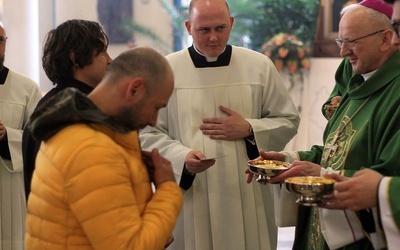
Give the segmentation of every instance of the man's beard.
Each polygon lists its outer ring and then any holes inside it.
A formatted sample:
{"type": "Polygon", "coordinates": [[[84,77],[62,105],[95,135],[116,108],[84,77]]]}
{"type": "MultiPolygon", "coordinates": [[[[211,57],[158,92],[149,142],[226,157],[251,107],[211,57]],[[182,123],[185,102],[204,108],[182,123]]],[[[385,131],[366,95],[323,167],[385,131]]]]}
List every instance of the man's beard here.
{"type": "Polygon", "coordinates": [[[142,101],[139,105],[135,105],[134,107],[126,107],[122,110],[119,113],[116,117],[120,124],[129,129],[133,131],[134,130],[138,130],[140,129],[140,125],[138,123],[140,120],[139,115],[140,117],[138,110],[140,110],[142,101]]]}

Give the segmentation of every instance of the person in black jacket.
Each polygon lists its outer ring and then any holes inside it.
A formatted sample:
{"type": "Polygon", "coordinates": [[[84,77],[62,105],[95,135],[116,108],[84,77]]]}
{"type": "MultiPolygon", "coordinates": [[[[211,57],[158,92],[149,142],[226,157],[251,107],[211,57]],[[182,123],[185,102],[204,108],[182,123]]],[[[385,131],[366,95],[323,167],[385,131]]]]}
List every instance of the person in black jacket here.
{"type": "MultiPolygon", "coordinates": [[[[68,87],[74,87],[86,94],[90,93],[101,81],[105,73],[108,66],[112,60],[107,52],[109,41],[108,37],[103,27],[98,22],[76,19],[65,21],[46,35],[43,51],[42,64],[47,76],[53,83],[56,86],[48,92],[39,102],[36,108],[54,95],[68,87]]],[[[40,146],[40,142],[34,140],[29,130],[27,125],[23,133],[22,149],[23,157],[24,178],[26,198],[28,200],[32,175],[35,168],[35,159],[40,146]]]]}

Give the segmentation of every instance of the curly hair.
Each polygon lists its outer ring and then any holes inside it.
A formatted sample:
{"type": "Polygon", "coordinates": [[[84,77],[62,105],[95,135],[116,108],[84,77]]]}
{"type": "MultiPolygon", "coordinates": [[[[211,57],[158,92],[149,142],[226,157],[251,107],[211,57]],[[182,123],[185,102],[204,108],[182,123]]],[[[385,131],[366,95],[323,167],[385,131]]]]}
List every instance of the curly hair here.
{"type": "Polygon", "coordinates": [[[56,28],[52,30],[46,35],[43,50],[42,65],[45,72],[49,79],[55,84],[62,84],[64,82],[74,78],[73,67],[76,66],[82,68],[93,63],[92,62],[93,56],[107,50],[109,40],[104,28],[98,23],[93,21],[74,19],[63,23],[56,28]]]}

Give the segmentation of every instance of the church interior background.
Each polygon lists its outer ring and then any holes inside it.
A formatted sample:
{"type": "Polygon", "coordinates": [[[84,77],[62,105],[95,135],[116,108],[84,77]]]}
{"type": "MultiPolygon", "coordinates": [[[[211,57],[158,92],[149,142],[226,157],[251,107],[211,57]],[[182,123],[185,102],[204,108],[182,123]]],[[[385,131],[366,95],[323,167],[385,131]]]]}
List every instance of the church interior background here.
{"type": "MultiPolygon", "coordinates": [[[[86,19],[103,22],[112,25],[112,21],[105,19],[108,15],[112,20],[113,14],[107,13],[112,2],[119,2],[125,8],[114,10],[114,14],[119,11],[121,15],[130,15],[138,23],[143,23],[162,38],[171,49],[174,45],[173,38],[173,30],[170,16],[161,5],[159,0],[70,0],[66,1],[48,0],[0,0],[0,16],[6,28],[8,37],[7,44],[5,65],[14,70],[31,78],[37,82],[43,92],[48,91],[52,86],[41,67],[41,54],[44,37],[47,32],[66,20],[75,18],[86,19]],[[99,8],[102,2],[103,7],[99,8]]],[[[308,150],[313,144],[322,144],[322,134],[327,121],[322,115],[321,106],[326,100],[334,86],[334,73],[341,60],[339,56],[335,57],[310,57],[310,63],[311,67],[304,75],[303,83],[300,90],[300,85],[295,86],[290,92],[297,106],[301,106],[301,122],[297,136],[287,145],[287,149],[308,150]]],[[[110,56],[114,57],[133,46],[149,46],[154,47],[158,45],[143,36],[137,35],[134,40],[119,33],[106,32],[112,36],[109,51],[110,56]]],[[[293,230],[282,230],[279,249],[290,249],[293,230]]],[[[190,36],[179,46],[186,47],[190,42],[190,36]]],[[[286,84],[289,84],[288,75],[283,73],[282,76],[286,84]]],[[[322,0],[321,3],[332,4],[336,1],[322,0]]],[[[180,4],[187,5],[189,0],[181,0],[180,4]]]]}

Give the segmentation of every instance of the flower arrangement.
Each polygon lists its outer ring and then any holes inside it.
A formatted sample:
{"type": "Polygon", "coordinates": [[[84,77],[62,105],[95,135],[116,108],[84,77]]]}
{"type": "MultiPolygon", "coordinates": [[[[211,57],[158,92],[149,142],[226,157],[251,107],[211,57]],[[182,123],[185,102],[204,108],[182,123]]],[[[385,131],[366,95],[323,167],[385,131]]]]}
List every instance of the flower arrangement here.
{"type": "Polygon", "coordinates": [[[279,33],[261,46],[261,52],[272,60],[276,68],[279,72],[283,71],[288,72],[288,79],[290,83],[288,90],[293,96],[297,97],[296,101],[298,110],[300,113],[302,109],[301,105],[302,101],[303,85],[304,81],[303,74],[304,70],[310,69],[310,61],[311,51],[310,47],[304,45],[295,35],[284,33],[279,33]]]}
{"type": "Polygon", "coordinates": [[[262,45],[261,49],[261,53],[269,57],[273,62],[278,71],[287,70],[291,76],[298,73],[303,81],[303,69],[307,71],[310,67],[310,59],[311,49],[303,44],[295,35],[284,33],[279,33],[273,37],[268,41],[262,45]]]}

